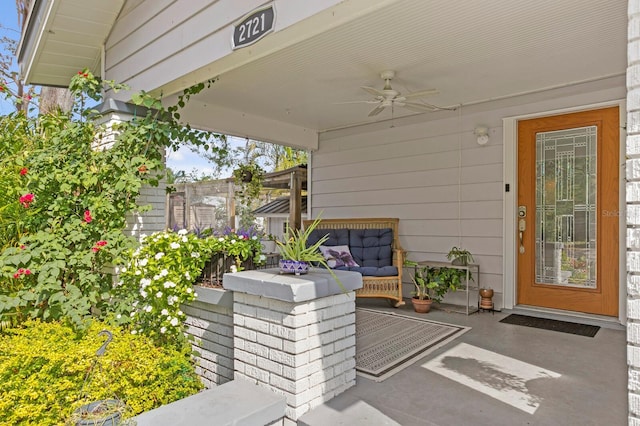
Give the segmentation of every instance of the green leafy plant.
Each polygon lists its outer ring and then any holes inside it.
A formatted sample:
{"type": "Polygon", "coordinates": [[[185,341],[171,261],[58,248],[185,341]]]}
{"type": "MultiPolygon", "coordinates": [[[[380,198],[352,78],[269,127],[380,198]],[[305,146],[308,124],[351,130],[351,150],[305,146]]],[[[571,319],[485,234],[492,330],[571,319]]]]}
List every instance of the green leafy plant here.
{"type": "Polygon", "coordinates": [[[316,229],[320,222],[319,217],[303,230],[294,229],[288,226],[284,237],[284,241],[276,241],[282,259],[310,262],[316,262],[329,269],[325,259],[318,248],[328,240],[329,236],[325,235],[313,244],[308,245],[308,240],[312,232],[316,229]]]}
{"type": "Polygon", "coordinates": [[[408,260],[404,262],[404,266],[414,268],[415,271],[411,278],[415,288],[412,294],[419,299],[430,299],[440,303],[449,291],[455,291],[461,286],[463,278],[466,278],[466,271],[461,269],[445,267],[421,266],[416,262],[408,260]]]}
{"type": "Polygon", "coordinates": [[[116,140],[105,139],[106,129],[91,122],[88,118],[97,118],[96,112],[85,108],[88,98],[99,101],[105,86],[115,91],[126,88],[111,81],[103,81],[85,69],[72,78],[70,88],[76,97],[74,114],[53,113],[31,118],[18,114],[0,117],[0,230],[0,323],[10,317],[19,321],[32,317],[48,320],[65,319],[82,328],[86,317],[104,318],[116,302],[113,291],[114,265],[122,264],[136,242],[124,233],[129,216],[149,210],[150,206],[137,203],[143,185],[157,186],[164,173],[163,153],[168,146],[174,150],[186,143],[214,150],[215,134],[195,130],[179,122],[181,109],[187,100],[213,82],[201,83],[185,90],[175,105],[164,108],[160,100],[142,92],[131,96],[140,107],[140,115],[115,127],[116,140]],[[108,145],[109,149],[93,148],[108,145]]]}
{"type": "Polygon", "coordinates": [[[468,250],[454,246],[450,250],[447,255],[447,259],[452,261],[453,264],[465,266],[469,264],[474,262],[473,256],[468,250]]]}
{"type": "Polygon", "coordinates": [[[84,332],[77,332],[69,326],[56,322],[27,321],[21,327],[5,330],[0,336],[0,425],[44,425],[63,424],[77,408],[89,402],[116,398],[125,402],[130,409],[126,414],[132,416],[197,393],[203,386],[194,372],[188,348],[171,346],[157,347],[147,336],[133,335],[128,331],[96,321],[84,332]],[[113,333],[113,340],[94,371],[92,380],[83,388],[85,377],[95,359],[96,350],[104,343],[104,337],[97,335],[103,328],[113,333]]]}

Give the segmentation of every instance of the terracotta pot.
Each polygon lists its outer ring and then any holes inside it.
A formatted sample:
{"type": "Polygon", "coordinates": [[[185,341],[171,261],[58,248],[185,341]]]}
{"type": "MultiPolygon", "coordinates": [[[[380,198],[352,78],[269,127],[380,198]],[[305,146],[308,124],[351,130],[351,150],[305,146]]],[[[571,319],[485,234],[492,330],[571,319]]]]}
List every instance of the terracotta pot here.
{"type": "Polygon", "coordinates": [[[493,306],[492,298],[494,294],[494,290],[489,288],[482,288],[478,291],[481,297],[480,306],[481,309],[493,309],[494,304],[493,306]]]}
{"type": "Polygon", "coordinates": [[[413,305],[415,312],[420,313],[427,313],[430,311],[431,307],[433,301],[430,299],[419,299],[414,297],[412,300],[413,305]]]}

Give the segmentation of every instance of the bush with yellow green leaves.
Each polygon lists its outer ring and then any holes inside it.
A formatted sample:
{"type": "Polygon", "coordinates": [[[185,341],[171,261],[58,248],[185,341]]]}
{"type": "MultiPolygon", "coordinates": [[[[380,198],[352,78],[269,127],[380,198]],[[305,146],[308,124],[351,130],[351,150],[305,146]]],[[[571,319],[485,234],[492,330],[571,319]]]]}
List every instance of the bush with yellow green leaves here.
{"type": "Polygon", "coordinates": [[[44,323],[37,321],[29,321],[20,327],[6,330],[0,336],[0,426],[17,425],[62,425],[69,419],[74,409],[91,401],[114,398],[122,399],[128,406],[127,418],[196,393],[203,387],[195,373],[187,348],[180,350],[171,345],[163,348],[155,346],[149,338],[95,321],[86,331],[79,335],[70,327],[55,323],[44,323]],[[114,335],[103,356],[97,357],[96,352],[105,341],[105,337],[98,334],[102,330],[108,330],[114,335]],[[88,371],[92,372],[83,389],[83,384],[88,371]]]}

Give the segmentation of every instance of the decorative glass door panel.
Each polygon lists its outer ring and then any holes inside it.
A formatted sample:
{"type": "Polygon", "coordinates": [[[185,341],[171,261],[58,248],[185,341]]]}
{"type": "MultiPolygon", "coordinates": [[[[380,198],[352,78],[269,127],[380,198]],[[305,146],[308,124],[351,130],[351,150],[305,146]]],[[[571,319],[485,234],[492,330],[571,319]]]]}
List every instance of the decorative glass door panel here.
{"type": "Polygon", "coordinates": [[[596,288],[597,223],[596,218],[597,184],[597,126],[536,133],[536,254],[535,279],[537,283],[584,288],[596,288]]]}

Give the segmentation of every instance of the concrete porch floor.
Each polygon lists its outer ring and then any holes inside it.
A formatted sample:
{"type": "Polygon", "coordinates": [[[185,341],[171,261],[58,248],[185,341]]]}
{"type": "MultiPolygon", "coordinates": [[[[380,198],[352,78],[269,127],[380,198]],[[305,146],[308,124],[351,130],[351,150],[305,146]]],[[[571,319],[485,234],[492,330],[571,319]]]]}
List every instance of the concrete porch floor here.
{"type": "MultiPolygon", "coordinates": [[[[427,319],[472,327],[472,329],[457,339],[417,360],[410,366],[380,383],[358,376],[355,386],[300,418],[297,424],[310,426],[331,425],[429,425],[433,426],[456,425],[555,425],[626,425],[628,421],[626,347],[626,332],[622,326],[581,321],[602,326],[594,338],[501,323],[500,319],[516,311],[482,312],[470,315],[434,310],[427,314],[415,314],[409,300],[406,306],[399,308],[404,315],[426,315],[427,319]],[[477,389],[421,366],[427,362],[454,349],[462,342],[464,350],[496,355],[489,363],[498,365],[514,363],[532,371],[538,367],[557,373],[557,377],[537,378],[523,382],[516,375],[488,373],[481,362],[459,366],[463,375],[487,385],[477,389]],[[517,407],[520,393],[505,394],[505,389],[515,387],[527,395],[537,408],[532,413],[517,407]],[[490,396],[493,391],[504,395],[500,400],[490,396]]],[[[397,311],[382,300],[358,299],[356,306],[382,310],[397,311]]],[[[562,320],[581,322],[575,319],[555,317],[562,320]]]]}

